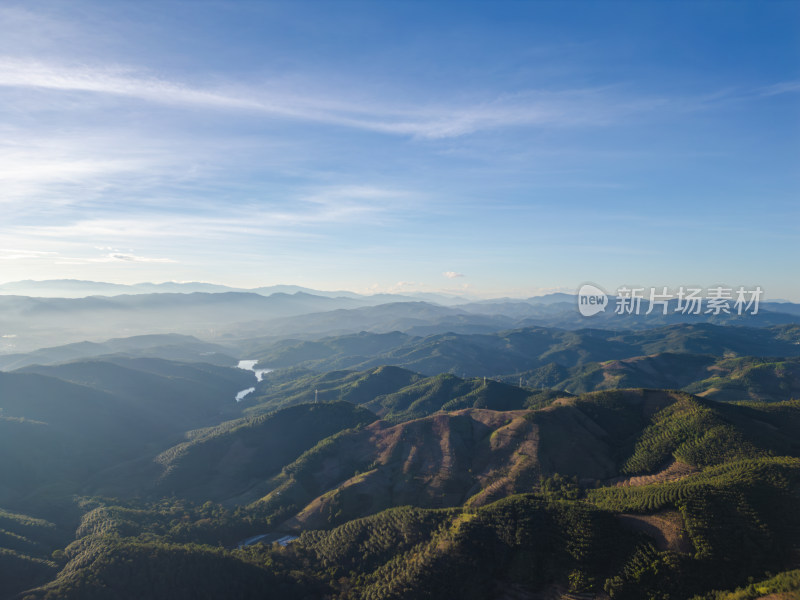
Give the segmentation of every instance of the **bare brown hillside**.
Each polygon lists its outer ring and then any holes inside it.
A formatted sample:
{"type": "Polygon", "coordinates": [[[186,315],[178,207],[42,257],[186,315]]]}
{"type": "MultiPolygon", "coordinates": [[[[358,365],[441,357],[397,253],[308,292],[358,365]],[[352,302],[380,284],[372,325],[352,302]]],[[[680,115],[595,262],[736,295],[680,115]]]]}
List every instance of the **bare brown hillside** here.
{"type": "Polygon", "coordinates": [[[393,505],[410,505],[430,507],[456,506],[469,500],[474,504],[481,504],[508,494],[532,489],[540,475],[537,458],[538,427],[524,418],[526,411],[501,412],[478,409],[439,414],[389,427],[384,422],[377,422],[354,435],[342,445],[347,447],[345,460],[330,457],[311,475],[315,484],[326,491],[309,502],[288,525],[307,528],[324,526],[339,515],[368,514],[393,505]],[[354,456],[371,463],[369,471],[353,475],[346,470],[354,456]]]}
{"type": "Polygon", "coordinates": [[[608,479],[618,475],[617,443],[619,439],[636,433],[646,418],[675,400],[671,393],[642,390],[612,392],[617,401],[616,409],[630,414],[630,430],[607,429],[609,421],[600,402],[567,400],[537,411],[498,411],[471,409],[437,414],[392,426],[381,420],[338,439],[291,471],[293,479],[275,487],[260,503],[286,503],[289,498],[301,510],[285,524],[288,529],[322,528],[397,505],[443,508],[464,504],[480,506],[511,494],[532,491],[543,476],[559,473],[591,481],[608,479]]]}

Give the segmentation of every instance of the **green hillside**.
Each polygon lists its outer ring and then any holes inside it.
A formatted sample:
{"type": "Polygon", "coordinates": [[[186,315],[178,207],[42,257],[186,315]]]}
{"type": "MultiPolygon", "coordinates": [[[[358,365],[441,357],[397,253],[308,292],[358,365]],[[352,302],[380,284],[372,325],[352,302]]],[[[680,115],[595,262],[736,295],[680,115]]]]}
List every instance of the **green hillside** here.
{"type": "Polygon", "coordinates": [[[8,597],[17,591],[43,584],[56,576],[59,569],[57,564],[50,556],[55,550],[69,542],[71,536],[46,520],[0,509],[0,585],[0,598],[8,597]]]}
{"type": "Polygon", "coordinates": [[[261,365],[267,368],[300,366],[320,371],[343,369],[364,369],[382,365],[394,365],[428,375],[448,373],[464,376],[490,376],[525,372],[553,363],[569,367],[588,363],[664,353],[696,354],[718,356],[728,355],[776,357],[800,356],[800,325],[784,325],[762,328],[725,326],[701,323],[671,325],[654,329],[621,332],[595,329],[564,330],[555,328],[531,327],[486,334],[467,334],[449,333],[420,337],[397,333],[331,337],[316,341],[279,341],[256,353],[261,365]]]}
{"type": "Polygon", "coordinates": [[[594,393],[572,399],[564,398],[540,410],[504,412],[472,409],[418,419],[390,427],[382,420],[360,430],[343,431],[308,451],[271,481],[272,491],[253,506],[266,515],[291,516],[282,527],[289,529],[315,528],[338,523],[398,504],[432,507],[479,505],[500,497],[530,489],[543,477],[555,475],[574,477],[585,485],[615,481],[636,475],[658,473],[674,463],[685,466],[686,473],[733,461],[780,455],[800,456],[800,407],[795,403],[784,403],[763,411],[749,406],[718,405],[686,394],[646,390],[624,390],[594,393]]]}
{"type": "Polygon", "coordinates": [[[552,368],[549,372],[547,367],[523,375],[523,379],[528,380],[533,387],[539,384],[558,389],[569,390],[574,393],[583,393],[597,390],[642,387],[669,389],[680,389],[709,375],[708,369],[719,360],[709,355],[683,354],[670,352],[588,364],[560,370],[553,378],[552,368]]]}
{"type": "Polygon", "coordinates": [[[783,400],[789,398],[800,398],[800,359],[795,358],[776,361],[749,357],[720,360],[709,371],[711,376],[686,386],[685,390],[710,398],[723,401],[763,401],[770,402],[783,400]]]}
{"type": "Polygon", "coordinates": [[[762,598],[768,598],[772,600],[792,600],[800,596],[800,569],[793,569],[768,578],[762,581],[755,582],[732,591],[716,591],[693,598],[692,600],[758,600],[762,598]]]}
{"type": "MultiPolygon", "coordinates": [[[[391,364],[322,372],[305,367],[278,369],[255,384],[252,373],[225,367],[141,357],[114,356],[0,373],[0,453],[0,598],[117,600],[121,598],[328,598],[340,600],[387,598],[592,598],[673,600],[740,597],[791,590],[800,546],[800,400],[793,400],[799,359],[730,354],[742,340],[739,330],[718,335],[714,326],[683,326],[665,347],[707,351],[710,342],[724,354],[664,351],[593,361],[607,351],[640,352],[658,343],[649,332],[561,332],[533,329],[470,337],[472,344],[461,347],[458,334],[421,338],[392,355],[431,365],[480,360],[489,351],[506,367],[504,380],[446,373],[426,375],[391,364]],[[238,404],[232,397],[248,385],[257,390],[238,404]],[[508,367],[517,364],[545,363],[522,372],[508,367]]],[[[393,334],[377,340],[365,334],[321,343],[336,346],[333,361],[374,342],[374,353],[399,340],[393,334]]],[[[777,352],[796,342],[791,327],[752,332],[754,350],[771,339],[777,352]]]]}
{"type": "Polygon", "coordinates": [[[323,374],[303,369],[281,370],[266,374],[253,393],[242,403],[250,415],[306,402],[344,401],[362,405],[387,421],[398,422],[426,416],[441,410],[451,411],[466,408],[488,408],[494,410],[515,410],[525,408],[537,401],[538,391],[528,390],[496,381],[479,378],[464,379],[448,374],[426,377],[398,367],[383,366],[361,371],[335,371],[323,374]]]}
{"type": "MultiPolygon", "coordinates": [[[[556,493],[515,495],[481,507],[441,509],[395,508],[327,530],[309,530],[287,546],[261,544],[237,550],[174,543],[175,527],[168,527],[177,515],[200,517],[206,509],[183,511],[163,505],[142,510],[96,508],[105,515],[79,528],[80,539],[68,548],[69,562],[54,582],[28,594],[25,598],[114,598],[129,591],[151,598],[214,598],[233,589],[237,597],[328,597],[340,599],[493,598],[536,591],[562,597],[568,593],[592,597],[603,592],[616,599],[650,598],[677,599],[710,592],[718,581],[733,585],[747,584],[747,576],[771,568],[784,569],[797,542],[800,520],[793,488],[800,480],[800,460],[775,458],[735,462],[675,482],[641,487],[590,490],[586,499],[563,499],[556,493]],[[678,545],[631,526],[624,510],[642,514],[641,520],[674,513],[677,530],[669,533],[685,540],[678,545]]],[[[787,585],[788,573],[769,585],[787,585]]]]}
{"type": "Polygon", "coordinates": [[[683,354],[670,352],[601,362],[594,362],[569,368],[555,363],[529,371],[499,378],[512,384],[522,380],[525,385],[532,387],[543,387],[579,393],[601,390],[635,387],[649,387],[669,389],[678,389],[724,402],[753,401],[771,402],[800,397],[800,358],[718,357],[707,355],[683,354]]]}
{"type": "Polygon", "coordinates": [[[304,369],[287,369],[265,374],[262,382],[256,385],[256,391],[245,399],[243,403],[248,413],[257,413],[302,403],[315,402],[347,401],[356,404],[366,404],[381,395],[392,393],[422,379],[421,375],[404,369],[388,366],[380,366],[360,372],[346,370],[320,373],[304,369]]]}

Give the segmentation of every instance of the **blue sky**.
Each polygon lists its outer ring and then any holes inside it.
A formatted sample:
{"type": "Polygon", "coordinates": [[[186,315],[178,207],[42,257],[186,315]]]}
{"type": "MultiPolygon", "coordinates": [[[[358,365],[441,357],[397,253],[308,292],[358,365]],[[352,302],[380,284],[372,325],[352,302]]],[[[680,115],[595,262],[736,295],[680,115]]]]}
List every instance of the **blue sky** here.
{"type": "Polygon", "coordinates": [[[800,300],[797,260],[800,255],[800,3],[794,2],[395,2],[4,2],[0,11],[0,280],[74,278],[132,283],[142,281],[210,281],[245,287],[283,283],[359,291],[446,291],[483,296],[527,296],[553,290],[574,290],[587,280],[604,286],[761,285],[768,297],[800,300]]]}

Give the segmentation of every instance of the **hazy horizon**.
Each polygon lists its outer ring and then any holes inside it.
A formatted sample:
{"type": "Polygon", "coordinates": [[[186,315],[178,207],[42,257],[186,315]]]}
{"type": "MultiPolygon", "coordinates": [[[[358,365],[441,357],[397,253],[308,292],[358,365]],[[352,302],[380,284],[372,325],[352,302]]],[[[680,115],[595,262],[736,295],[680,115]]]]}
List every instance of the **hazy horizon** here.
{"type": "MultiPolygon", "coordinates": [[[[513,296],[503,291],[495,292],[483,290],[463,289],[421,289],[390,286],[386,290],[371,288],[351,289],[343,286],[332,288],[316,287],[312,285],[302,285],[291,282],[265,283],[251,283],[247,285],[238,285],[226,283],[222,281],[200,280],[177,280],[171,279],[151,281],[141,280],[135,278],[124,280],[100,280],[69,278],[43,279],[29,279],[13,279],[0,280],[0,286],[11,284],[34,283],[57,283],[61,282],[127,286],[160,286],[168,284],[197,284],[244,290],[250,290],[264,288],[300,288],[329,293],[336,292],[344,292],[365,295],[378,295],[382,294],[401,295],[428,294],[446,296],[481,299],[486,299],[504,297],[525,297],[542,296],[558,293],[576,294],[577,289],[567,288],[538,288],[532,287],[527,290],[520,288],[510,291],[518,296],[513,296]]],[[[0,289],[0,294],[5,293],[0,289]]]]}
{"type": "MultiPolygon", "coordinates": [[[[211,293],[230,291],[248,292],[276,288],[273,293],[321,292],[327,294],[341,293],[368,296],[386,295],[412,298],[429,296],[435,301],[436,297],[458,301],[462,300],[466,302],[503,299],[516,300],[560,294],[577,296],[579,289],[534,289],[527,293],[517,290],[518,295],[485,292],[481,293],[475,290],[418,290],[408,289],[400,291],[353,290],[344,288],[334,289],[316,288],[289,283],[242,286],[229,285],[213,281],[177,281],[173,280],[157,281],[135,281],[131,282],[82,280],[74,279],[0,281],[0,295],[7,295],[15,293],[1,288],[7,285],[16,284],[21,286],[27,284],[53,284],[55,290],[59,284],[75,284],[120,286],[146,289],[142,293],[153,293],[148,287],[160,287],[172,284],[190,286],[206,286],[223,289],[217,290],[206,290],[211,293]],[[285,291],[281,288],[295,289],[295,291],[285,291]]],[[[797,302],[791,299],[769,296],[759,298],[760,302],[797,302]]],[[[650,288],[644,287],[643,298],[647,300],[650,288]]],[[[606,288],[606,292],[613,296],[616,290],[606,288]]],[[[668,290],[673,294],[677,294],[677,288],[668,290]]],[[[47,297],[58,297],[58,294],[50,293],[47,297]]]]}

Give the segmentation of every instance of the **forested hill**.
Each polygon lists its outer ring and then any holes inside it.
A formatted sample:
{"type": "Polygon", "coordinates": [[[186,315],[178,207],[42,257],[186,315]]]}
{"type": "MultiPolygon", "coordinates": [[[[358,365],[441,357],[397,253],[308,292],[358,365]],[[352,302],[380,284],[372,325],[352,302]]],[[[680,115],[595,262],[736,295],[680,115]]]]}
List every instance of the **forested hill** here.
{"type": "Polygon", "coordinates": [[[346,403],[295,406],[266,417],[195,432],[188,442],[160,456],[164,485],[198,498],[241,485],[268,490],[264,497],[219,505],[155,496],[150,500],[82,499],[75,509],[81,515],[74,543],[49,557],[35,558],[60,543],[56,527],[17,515],[12,523],[38,550],[32,554],[17,550],[2,559],[24,566],[12,581],[54,580],[22,598],[114,598],[131,594],[149,598],[212,598],[216,597],[267,598],[502,598],[512,593],[609,595],[613,598],[682,598],[748,583],[747,578],[782,572],[770,585],[790,585],[800,529],[797,491],[800,480],[800,406],[795,402],[740,406],[720,404],[681,393],[631,390],[589,394],[530,411],[459,410],[394,425],[372,420],[346,403]],[[317,431],[281,457],[270,445],[293,439],[292,422],[317,431]],[[266,543],[236,549],[240,541],[264,533],[266,543]],[[288,533],[300,538],[285,545],[268,543],[288,533]],[[326,428],[343,430],[314,444],[326,428]]]}
{"type": "Polygon", "coordinates": [[[262,365],[269,368],[300,366],[320,371],[344,369],[362,369],[383,365],[394,365],[428,375],[450,372],[460,376],[494,376],[527,371],[553,363],[568,367],[599,361],[616,360],[658,353],[668,353],[776,357],[800,357],[800,325],[786,325],[764,328],[735,327],[706,324],[679,324],[650,330],[625,331],[593,329],[568,330],[539,327],[532,327],[485,334],[468,334],[446,333],[422,337],[397,332],[386,334],[364,333],[326,338],[314,341],[284,340],[270,344],[261,350],[251,349],[262,365]]]}
{"type": "Polygon", "coordinates": [[[50,365],[31,363],[0,376],[0,599],[243,598],[417,599],[600,598],[679,600],[751,593],[733,588],[754,584],[758,590],[797,590],[800,548],[800,409],[796,326],[755,329],[680,324],[660,331],[612,332],[529,328],[488,335],[439,335],[419,338],[401,333],[359,335],[272,345],[270,350],[304,364],[266,373],[259,382],[251,371],[196,361],[198,351],[216,353],[192,338],[117,340],[100,347],[48,351],[50,365]],[[417,364],[484,365],[499,372],[494,377],[422,372],[376,362],[390,356],[417,364]],[[348,358],[369,363],[364,369],[319,370],[348,358]],[[185,353],[186,361],[159,359],[158,352],[185,353]],[[76,360],[57,361],[74,350],[91,353],[76,360]],[[256,388],[239,403],[238,391],[256,388]]]}

